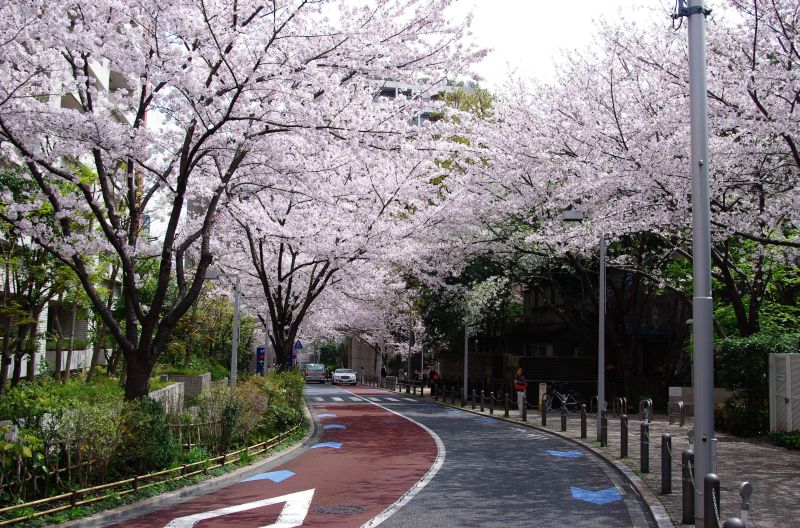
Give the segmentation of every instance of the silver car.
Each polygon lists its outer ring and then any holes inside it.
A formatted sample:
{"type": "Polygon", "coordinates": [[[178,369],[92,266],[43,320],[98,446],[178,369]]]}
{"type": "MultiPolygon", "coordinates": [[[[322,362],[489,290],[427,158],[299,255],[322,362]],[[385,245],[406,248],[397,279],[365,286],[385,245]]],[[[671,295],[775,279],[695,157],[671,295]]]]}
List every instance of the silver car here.
{"type": "Polygon", "coordinates": [[[356,375],[354,371],[350,369],[340,368],[342,369],[336,369],[333,374],[332,381],[333,384],[349,384],[356,385],[356,375]]]}

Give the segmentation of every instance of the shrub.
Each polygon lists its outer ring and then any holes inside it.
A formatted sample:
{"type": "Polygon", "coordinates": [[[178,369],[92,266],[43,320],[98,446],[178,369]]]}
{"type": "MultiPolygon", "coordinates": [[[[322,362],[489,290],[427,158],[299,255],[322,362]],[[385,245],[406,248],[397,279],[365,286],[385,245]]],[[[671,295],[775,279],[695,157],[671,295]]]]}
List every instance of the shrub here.
{"type": "Polygon", "coordinates": [[[179,447],[168,431],[165,413],[160,403],[150,398],[145,398],[125,403],[119,424],[121,439],[115,458],[115,467],[120,474],[129,474],[131,471],[136,474],[143,474],[153,470],[166,468],[178,459],[179,447]]]}
{"type": "Polygon", "coordinates": [[[796,450],[800,450],[800,429],[795,431],[789,432],[769,433],[769,437],[776,445],[796,450]]]}

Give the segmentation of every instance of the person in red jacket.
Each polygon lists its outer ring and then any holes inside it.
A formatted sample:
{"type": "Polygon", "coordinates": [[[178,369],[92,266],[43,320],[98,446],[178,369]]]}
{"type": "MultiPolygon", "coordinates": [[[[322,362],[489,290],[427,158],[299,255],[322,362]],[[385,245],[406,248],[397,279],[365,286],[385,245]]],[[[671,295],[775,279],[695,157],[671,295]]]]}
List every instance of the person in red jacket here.
{"type": "Polygon", "coordinates": [[[521,414],[522,413],[523,405],[525,405],[524,401],[524,397],[526,393],[527,387],[527,382],[524,375],[523,369],[520,366],[517,370],[516,375],[514,379],[514,388],[517,394],[518,408],[521,414]]]}

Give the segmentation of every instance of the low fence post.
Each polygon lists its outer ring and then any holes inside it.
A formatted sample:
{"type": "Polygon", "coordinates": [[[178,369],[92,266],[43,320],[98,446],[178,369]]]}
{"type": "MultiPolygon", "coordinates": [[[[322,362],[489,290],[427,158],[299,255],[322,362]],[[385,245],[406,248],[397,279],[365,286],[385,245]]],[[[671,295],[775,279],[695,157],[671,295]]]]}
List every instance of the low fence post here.
{"type": "Polygon", "coordinates": [[[671,435],[668,433],[663,433],[661,439],[661,494],[671,494],[672,490],[672,472],[671,435]]]}
{"type": "Polygon", "coordinates": [[[739,487],[739,492],[741,499],[739,520],[740,519],[742,523],[746,525],[749,520],[750,498],[753,491],[752,485],[748,482],[742,482],[739,487]]]}
{"type": "Polygon", "coordinates": [[[642,421],[640,427],[640,469],[641,473],[649,473],[649,423],[646,421],[642,421]]]}
{"type": "Polygon", "coordinates": [[[566,407],[562,404],[561,411],[561,430],[562,432],[567,430],[567,412],[566,407]]]}
{"type": "Polygon", "coordinates": [[[494,391],[490,392],[490,402],[489,411],[490,415],[493,415],[494,411],[494,391]]]}
{"type": "Polygon", "coordinates": [[[746,523],[739,518],[730,518],[723,523],[722,528],[746,528],[746,523]]]}
{"type": "Polygon", "coordinates": [[[541,410],[541,424],[542,426],[546,426],[547,422],[547,413],[546,408],[544,405],[541,410]]]}
{"type": "Polygon", "coordinates": [[[471,394],[471,406],[472,410],[475,410],[476,406],[476,389],[473,389],[472,393],[471,394]]]}
{"type": "Polygon", "coordinates": [[[509,416],[509,395],[506,391],[504,394],[504,417],[508,418],[509,416]]]}
{"type": "Polygon", "coordinates": [[[703,510],[704,514],[704,528],[719,528],[718,514],[720,506],[720,479],[715,473],[709,473],[704,478],[704,493],[703,498],[704,506],[703,510]]]}
{"type": "Polygon", "coordinates": [[[461,387],[460,394],[460,407],[463,408],[467,405],[466,404],[465,387],[461,387]]]}
{"type": "Polygon", "coordinates": [[[587,438],[587,413],[585,404],[581,404],[581,409],[580,413],[581,423],[580,436],[583,440],[587,438]]]}
{"type": "Polygon", "coordinates": [[[485,402],[485,394],[484,390],[481,390],[480,405],[480,411],[483,412],[484,412],[485,402]]]}
{"type": "Polygon", "coordinates": [[[601,412],[600,442],[601,447],[607,447],[608,443],[608,419],[607,410],[603,409],[601,412]]]}
{"type": "Polygon", "coordinates": [[[682,453],[682,524],[694,524],[695,520],[694,489],[692,470],[694,463],[694,456],[693,449],[687,448],[682,453]]]}
{"type": "Polygon", "coordinates": [[[620,418],[620,457],[624,459],[628,457],[628,445],[629,427],[628,418],[627,414],[623,414],[620,418]]]}
{"type": "Polygon", "coordinates": [[[456,387],[451,387],[451,405],[455,405],[456,401],[456,387]]]}

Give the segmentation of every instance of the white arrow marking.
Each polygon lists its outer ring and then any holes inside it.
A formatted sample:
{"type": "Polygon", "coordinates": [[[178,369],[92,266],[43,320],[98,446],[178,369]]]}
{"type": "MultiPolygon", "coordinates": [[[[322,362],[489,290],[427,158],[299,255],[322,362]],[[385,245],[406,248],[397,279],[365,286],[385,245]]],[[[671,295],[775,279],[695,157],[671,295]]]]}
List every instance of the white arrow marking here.
{"type": "Polygon", "coordinates": [[[310,507],[315,490],[311,489],[304,491],[233,506],[177,518],[168,523],[164,528],[191,528],[201,521],[275,504],[286,503],[275,523],[259,528],[294,528],[302,525],[310,507]]]}

